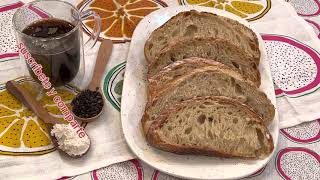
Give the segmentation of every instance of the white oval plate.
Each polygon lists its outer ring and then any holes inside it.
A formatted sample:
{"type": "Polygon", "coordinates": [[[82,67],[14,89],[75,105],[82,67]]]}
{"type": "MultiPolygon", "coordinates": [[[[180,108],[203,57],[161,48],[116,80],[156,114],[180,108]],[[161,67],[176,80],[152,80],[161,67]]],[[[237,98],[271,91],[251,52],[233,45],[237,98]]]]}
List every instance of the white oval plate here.
{"type": "MultiPolygon", "coordinates": [[[[147,97],[146,86],[146,73],[147,69],[144,54],[144,46],[145,42],[153,30],[164,24],[168,20],[179,12],[186,11],[193,9],[200,11],[210,12],[236,20],[252,29],[250,25],[245,21],[234,15],[217,9],[197,6],[178,6],[165,8],[155,11],[146,17],[139,23],[134,32],[131,43],[127,60],[122,96],[121,109],[121,118],[124,136],[133,153],[139,158],[151,166],[161,171],[171,175],[184,178],[201,179],[226,179],[241,178],[249,175],[255,172],[267,164],[274,152],[268,158],[261,160],[250,160],[232,159],[191,155],[178,155],[162,151],[154,148],[148,145],[143,134],[140,121],[144,111],[147,97]]],[[[261,73],[262,83],[260,89],[266,93],[275,106],[276,102],[271,74],[263,42],[259,34],[253,30],[257,35],[259,39],[261,55],[261,59],[259,69],[261,73]]],[[[276,110],[276,115],[274,120],[268,128],[273,137],[275,149],[278,141],[278,115],[276,110]]]]}

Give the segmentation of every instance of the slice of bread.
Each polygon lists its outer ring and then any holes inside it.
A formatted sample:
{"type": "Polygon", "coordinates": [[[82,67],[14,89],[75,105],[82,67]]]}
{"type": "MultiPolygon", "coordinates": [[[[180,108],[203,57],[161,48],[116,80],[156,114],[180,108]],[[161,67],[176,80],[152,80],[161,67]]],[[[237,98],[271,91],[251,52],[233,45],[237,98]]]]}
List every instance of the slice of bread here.
{"type": "Polygon", "coordinates": [[[210,37],[222,39],[231,42],[241,48],[241,51],[245,52],[249,56],[255,59],[256,62],[259,62],[260,58],[260,54],[258,40],[255,33],[247,27],[234,20],[214,14],[205,12],[198,12],[194,10],[183,12],[179,13],[153,32],[148,39],[145,44],[144,50],[145,56],[148,62],[152,62],[160,53],[164,49],[171,43],[169,42],[175,42],[179,40],[185,40],[192,39],[198,37],[210,37]]]}
{"type": "Polygon", "coordinates": [[[166,151],[181,154],[192,154],[209,155],[227,157],[234,157],[258,159],[262,159],[268,156],[273,151],[273,144],[272,137],[267,128],[263,125],[260,117],[246,106],[229,98],[215,97],[201,97],[185,101],[163,111],[156,121],[153,122],[147,134],[147,141],[153,146],[166,151]]]}
{"type": "Polygon", "coordinates": [[[195,57],[210,59],[217,61],[226,65],[244,75],[248,78],[259,87],[260,85],[260,74],[256,62],[244,52],[237,46],[226,40],[219,39],[213,38],[194,38],[190,40],[181,40],[174,43],[163,50],[158,57],[154,61],[149,63],[148,70],[148,78],[150,78],[157,74],[163,67],[167,66],[176,61],[178,61],[186,58],[195,57]]]}
{"type": "Polygon", "coordinates": [[[174,81],[165,85],[167,88],[152,90],[155,92],[149,92],[148,98],[148,102],[146,106],[145,113],[143,116],[143,126],[144,132],[147,132],[150,125],[163,110],[179,102],[190,99],[194,97],[205,96],[224,96],[236,99],[252,108],[258,115],[262,117],[264,124],[268,124],[273,120],[275,113],[275,109],[271,102],[264,93],[257,89],[255,85],[245,79],[242,75],[222,64],[211,66],[207,68],[193,70],[193,71],[178,78],[174,81]]]}
{"type": "MultiPolygon", "coordinates": [[[[205,67],[216,66],[220,64],[220,63],[210,59],[196,58],[199,56],[197,56],[189,58],[180,60],[170,64],[167,66],[163,68],[156,74],[150,78],[149,79],[148,78],[149,82],[150,89],[161,87],[163,85],[172,81],[176,78],[186,74],[190,72],[194,69],[204,68],[205,67]]],[[[228,66],[229,67],[234,70],[246,77],[251,81],[258,87],[260,86],[260,75],[259,70],[255,67],[251,67],[249,64],[245,65],[246,63],[243,64],[238,62],[239,63],[232,63],[236,65],[237,65],[238,68],[228,66]]]]}

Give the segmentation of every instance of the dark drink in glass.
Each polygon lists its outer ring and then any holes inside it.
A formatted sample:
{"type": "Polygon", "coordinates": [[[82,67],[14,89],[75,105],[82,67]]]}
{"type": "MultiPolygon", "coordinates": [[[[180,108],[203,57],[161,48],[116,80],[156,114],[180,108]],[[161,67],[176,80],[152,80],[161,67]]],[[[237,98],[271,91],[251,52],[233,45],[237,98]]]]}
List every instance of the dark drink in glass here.
{"type": "MultiPolygon", "coordinates": [[[[79,29],[75,28],[73,24],[63,20],[54,18],[45,19],[36,21],[26,27],[22,32],[23,33],[29,36],[35,37],[37,39],[30,39],[28,38],[24,39],[24,43],[32,57],[36,62],[42,66],[42,72],[51,79],[49,80],[53,86],[60,86],[65,84],[73,80],[79,71],[81,54],[80,51],[79,29]],[[46,41],[46,39],[50,39],[50,41],[46,41]]],[[[30,67],[28,65],[28,70],[35,80],[37,79],[30,67]]]]}

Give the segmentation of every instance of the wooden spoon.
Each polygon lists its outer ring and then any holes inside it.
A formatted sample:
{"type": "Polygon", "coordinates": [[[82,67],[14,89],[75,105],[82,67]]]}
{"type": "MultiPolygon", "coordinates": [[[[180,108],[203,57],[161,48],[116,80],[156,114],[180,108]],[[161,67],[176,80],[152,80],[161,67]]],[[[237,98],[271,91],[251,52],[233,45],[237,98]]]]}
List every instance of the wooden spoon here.
{"type": "MultiPolygon", "coordinates": [[[[29,109],[35,113],[38,117],[44,121],[50,133],[49,132],[52,141],[56,147],[62,151],[69,156],[74,157],[81,157],[79,156],[73,156],[68,154],[59,148],[59,146],[57,140],[54,136],[51,135],[51,131],[53,127],[53,125],[58,124],[64,124],[60,120],[50,115],[47,111],[35,98],[31,96],[27,89],[26,89],[18,83],[16,81],[12,80],[7,82],[6,85],[7,90],[29,109]]],[[[88,152],[89,148],[88,149],[85,153],[80,156],[82,156],[88,152]]]]}
{"type": "MultiPolygon", "coordinates": [[[[94,70],[92,79],[90,83],[89,84],[87,89],[92,90],[90,91],[95,91],[99,90],[100,95],[101,94],[101,90],[99,89],[102,76],[105,70],[105,68],[111,55],[113,47],[113,42],[110,40],[107,39],[102,41],[99,49],[98,53],[94,70]]],[[[96,116],[89,118],[81,118],[74,114],[74,117],[78,120],[85,122],[91,122],[95,120],[101,115],[103,111],[103,106],[101,110],[96,116]]]]}
{"type": "Polygon", "coordinates": [[[91,81],[88,86],[88,89],[93,91],[97,90],[100,86],[101,79],[103,74],[105,70],[105,68],[111,55],[113,47],[113,43],[111,40],[107,39],[102,41],[99,49],[95,65],[93,76],[91,81]]]}
{"type": "Polygon", "coordinates": [[[7,82],[6,85],[7,90],[14,96],[29,109],[33,111],[36,115],[46,123],[49,124],[62,124],[62,122],[58,119],[50,115],[44,107],[33,97],[31,95],[25,88],[15,81],[12,80],[7,82]]]}

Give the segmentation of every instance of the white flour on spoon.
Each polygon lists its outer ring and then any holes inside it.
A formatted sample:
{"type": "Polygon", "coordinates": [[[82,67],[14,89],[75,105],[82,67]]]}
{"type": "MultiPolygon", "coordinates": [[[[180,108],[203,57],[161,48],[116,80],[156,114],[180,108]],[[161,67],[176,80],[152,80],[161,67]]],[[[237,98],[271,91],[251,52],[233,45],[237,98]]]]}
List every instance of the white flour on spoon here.
{"type": "Polygon", "coordinates": [[[51,131],[51,135],[55,137],[56,137],[59,147],[62,150],[68,154],[72,156],[79,156],[85,153],[88,149],[90,145],[90,139],[86,136],[82,138],[79,137],[76,132],[70,124],[55,124],[52,130],[51,131]]]}

